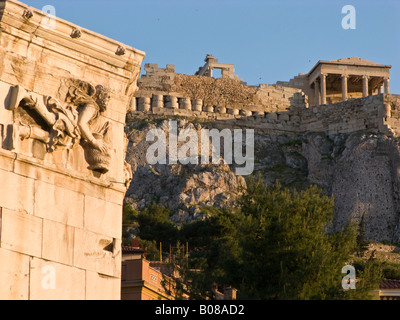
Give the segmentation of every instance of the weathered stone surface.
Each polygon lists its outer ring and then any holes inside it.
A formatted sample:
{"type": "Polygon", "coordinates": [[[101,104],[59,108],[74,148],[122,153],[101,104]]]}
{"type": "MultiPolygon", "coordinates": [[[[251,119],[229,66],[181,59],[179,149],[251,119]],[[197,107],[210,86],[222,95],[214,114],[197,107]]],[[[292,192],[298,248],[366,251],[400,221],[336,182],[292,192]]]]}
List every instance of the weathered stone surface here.
{"type": "Polygon", "coordinates": [[[84,227],[87,230],[110,237],[121,239],[122,210],[122,206],[117,204],[112,203],[104,200],[86,195],[85,198],[84,227]]]}
{"type": "Polygon", "coordinates": [[[81,193],[75,192],[65,188],[58,187],[58,186],[40,181],[36,181],[35,190],[35,215],[42,218],[62,223],[63,224],[75,227],[83,228],[84,216],[84,195],[81,193]]]}
{"type": "Polygon", "coordinates": [[[73,265],[74,241],[74,235],[75,229],[72,227],[65,224],[60,223],[45,219],[43,222],[43,239],[42,258],[48,260],[57,262],[68,265],[73,265]]]}
{"type": "Polygon", "coordinates": [[[29,256],[6,249],[0,248],[0,284],[1,282],[0,291],[0,300],[24,300],[28,299],[29,293],[29,256]]]}
{"type": "Polygon", "coordinates": [[[42,251],[43,220],[30,214],[11,210],[4,208],[2,209],[1,230],[1,235],[0,244],[1,248],[7,249],[32,256],[41,257],[42,251]]]}
{"type": "Polygon", "coordinates": [[[34,180],[24,177],[16,175],[9,171],[0,170],[0,180],[2,183],[2,190],[0,193],[0,202],[1,206],[6,208],[31,214],[33,214],[34,208],[34,180]]]}
{"type": "Polygon", "coordinates": [[[30,294],[29,298],[32,300],[85,300],[85,270],[68,266],[50,261],[37,258],[32,258],[30,264],[30,279],[29,284],[30,290],[30,294]]]}
{"type": "MultiPolygon", "coordinates": [[[[361,132],[329,134],[325,132],[290,133],[287,131],[281,134],[275,130],[267,131],[264,126],[255,129],[255,153],[254,176],[260,174],[265,182],[270,185],[278,180],[283,184],[291,187],[304,188],[312,184],[317,184],[329,195],[333,195],[336,200],[334,223],[332,229],[340,228],[351,220],[359,221],[364,212],[366,222],[365,233],[367,238],[374,241],[398,241],[399,225],[397,212],[399,205],[398,187],[399,183],[397,168],[400,156],[397,138],[391,137],[383,133],[361,132]]],[[[131,129],[127,132],[131,142],[126,156],[134,169],[133,185],[127,192],[126,201],[139,210],[154,202],[171,209],[171,220],[178,225],[205,218],[200,209],[203,206],[230,206],[239,193],[241,183],[230,167],[221,165],[213,167],[194,165],[149,165],[146,161],[146,151],[150,142],[145,142],[146,132],[157,127],[168,131],[167,121],[161,121],[156,125],[150,125],[138,131],[131,121],[131,129]]],[[[224,122],[213,122],[209,125],[220,130],[227,128],[252,128],[258,124],[254,121],[243,122],[237,119],[234,123],[224,122]]],[[[190,127],[200,130],[208,124],[194,124],[195,120],[187,118],[177,124],[179,128],[190,127]]],[[[333,118],[334,105],[324,107],[317,111],[317,117],[332,113],[333,118]]],[[[348,115],[363,107],[359,101],[348,101],[347,107],[354,107],[353,111],[347,110],[348,115]]],[[[365,107],[374,101],[379,103],[381,97],[367,97],[365,107]]]]}
{"type": "Polygon", "coordinates": [[[93,271],[113,277],[120,278],[121,264],[121,240],[105,236],[81,229],[75,229],[74,238],[74,243],[79,244],[74,246],[74,266],[87,270],[93,271]]]}
{"type": "Polygon", "coordinates": [[[121,283],[121,279],[119,278],[111,277],[95,272],[90,271],[86,271],[86,300],[106,300],[115,299],[119,297],[121,293],[120,291],[121,283]]]}
{"type": "Polygon", "coordinates": [[[129,166],[124,162],[126,149],[124,131],[126,113],[137,87],[137,81],[144,52],[122,44],[58,18],[53,29],[46,28],[41,24],[46,13],[14,0],[2,1],[0,12],[0,61],[0,143],[0,179],[2,186],[0,197],[0,284],[0,298],[25,299],[120,299],[120,285],[122,202],[131,178],[129,166]],[[55,270],[55,288],[43,285],[43,279],[48,280],[42,270],[55,270]],[[91,274],[89,279],[85,276],[88,271],[110,276],[112,280],[91,274]],[[33,15],[28,19],[21,14],[29,9],[33,15]]]}

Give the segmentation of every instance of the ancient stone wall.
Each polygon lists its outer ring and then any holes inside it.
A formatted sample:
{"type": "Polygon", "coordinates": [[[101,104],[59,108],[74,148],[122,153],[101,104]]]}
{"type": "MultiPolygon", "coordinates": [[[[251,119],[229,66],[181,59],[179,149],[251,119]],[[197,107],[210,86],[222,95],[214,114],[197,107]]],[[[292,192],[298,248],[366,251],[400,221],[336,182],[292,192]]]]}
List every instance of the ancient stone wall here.
{"type": "Polygon", "coordinates": [[[155,95],[151,97],[137,98],[136,108],[128,113],[128,119],[139,116],[144,117],[152,115],[165,116],[176,116],[176,115],[210,121],[224,121],[221,125],[232,127],[254,128],[270,133],[286,133],[324,132],[328,134],[347,133],[365,130],[373,132],[379,132],[396,136],[400,135],[400,99],[398,95],[380,94],[333,104],[307,108],[306,97],[301,93],[295,93],[290,101],[291,105],[287,107],[282,111],[261,111],[256,108],[248,110],[232,108],[204,106],[203,101],[199,99],[179,98],[173,96],[155,95]],[[388,108],[392,109],[389,114],[388,108]]]}
{"type": "Polygon", "coordinates": [[[157,64],[153,64],[147,63],[144,67],[146,74],[142,75],[138,81],[138,86],[142,88],[142,96],[150,96],[154,93],[161,92],[170,92],[174,86],[175,70],[175,66],[169,64],[164,68],[159,68],[157,64]]]}
{"type": "Polygon", "coordinates": [[[328,134],[347,133],[364,130],[377,131],[384,133],[389,132],[383,122],[384,118],[384,96],[381,94],[358,99],[354,99],[329,105],[323,105],[314,107],[300,111],[301,123],[300,130],[304,132],[327,132],[328,134]]]}
{"type": "Polygon", "coordinates": [[[125,162],[125,142],[124,131],[126,111],[130,100],[136,89],[136,83],[145,53],[57,18],[52,28],[42,23],[47,18],[43,12],[13,0],[7,0],[0,3],[0,167],[0,299],[119,299],[121,282],[121,250],[122,204],[130,178],[130,168],[125,162]]]}
{"type": "MultiPolygon", "coordinates": [[[[250,112],[270,112],[285,111],[291,105],[295,95],[301,93],[301,89],[274,85],[262,84],[258,86],[249,86],[237,79],[225,78],[216,78],[205,76],[179,74],[174,72],[174,65],[169,65],[165,68],[159,68],[157,64],[146,64],[145,67],[146,74],[142,75],[138,82],[139,90],[135,93],[136,100],[131,100],[131,110],[136,110],[143,111],[139,105],[154,103],[148,99],[157,100],[157,102],[153,104],[158,107],[171,101],[173,108],[180,108],[179,104],[179,100],[189,101],[190,100],[195,103],[194,111],[208,111],[220,109],[223,110],[228,108],[242,110],[250,112]]],[[[184,108],[191,111],[192,107],[187,102],[184,108]]],[[[149,107],[145,106],[145,112],[149,107]]]]}
{"type": "Polygon", "coordinates": [[[385,113],[385,123],[394,133],[397,137],[400,133],[400,95],[395,95],[391,94],[389,95],[385,95],[385,101],[384,105],[385,107],[384,111],[385,113]]]}

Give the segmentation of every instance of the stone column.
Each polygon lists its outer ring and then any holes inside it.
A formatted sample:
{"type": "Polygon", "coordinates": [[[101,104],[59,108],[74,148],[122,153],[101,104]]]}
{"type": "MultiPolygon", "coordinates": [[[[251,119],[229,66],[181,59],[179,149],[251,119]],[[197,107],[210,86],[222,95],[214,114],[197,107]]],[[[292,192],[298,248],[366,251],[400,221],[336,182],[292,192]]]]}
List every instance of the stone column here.
{"type": "Polygon", "coordinates": [[[222,106],[217,106],[215,109],[216,112],[221,113],[226,113],[226,108],[222,106]]]}
{"type": "Polygon", "coordinates": [[[252,111],[243,109],[241,110],[240,111],[240,115],[248,117],[252,116],[252,111]]]}
{"type": "Polygon", "coordinates": [[[137,104],[136,97],[132,97],[130,101],[129,107],[128,110],[129,112],[134,111],[138,110],[137,109],[137,104]]]}
{"type": "Polygon", "coordinates": [[[347,89],[348,91],[347,83],[348,77],[347,75],[343,75],[341,76],[342,92],[342,100],[345,101],[347,100],[347,89]]]}
{"type": "Polygon", "coordinates": [[[228,115],[229,114],[234,115],[238,115],[239,113],[239,109],[229,108],[227,110],[228,115]]]}
{"type": "Polygon", "coordinates": [[[320,75],[321,83],[321,89],[320,87],[321,93],[321,105],[326,104],[326,74],[322,74],[320,75]]]}
{"type": "Polygon", "coordinates": [[[165,103],[166,108],[174,109],[178,109],[179,108],[178,99],[176,96],[168,95],[166,97],[166,105],[165,103]]]}
{"type": "Polygon", "coordinates": [[[151,107],[151,98],[149,97],[139,97],[138,100],[137,110],[140,111],[150,111],[151,107]]]}
{"type": "Polygon", "coordinates": [[[378,88],[378,94],[382,94],[383,90],[383,86],[381,84],[378,88]]]}
{"type": "Polygon", "coordinates": [[[159,94],[153,94],[152,98],[152,102],[151,103],[152,108],[163,108],[164,104],[163,99],[163,95],[159,94]]]}
{"type": "Polygon", "coordinates": [[[179,107],[180,109],[191,110],[192,107],[190,98],[186,98],[186,97],[184,98],[180,98],[179,101],[179,107]]]}
{"type": "Polygon", "coordinates": [[[389,78],[385,78],[384,81],[384,93],[388,94],[390,93],[389,86],[389,78]]]}
{"type": "Polygon", "coordinates": [[[202,111],[203,101],[200,99],[193,99],[192,104],[192,110],[195,111],[202,111]]]}
{"type": "Polygon", "coordinates": [[[316,81],[314,81],[315,93],[315,101],[314,101],[316,106],[320,104],[320,96],[319,98],[320,92],[319,83],[316,79],[316,81]]]}
{"type": "Polygon", "coordinates": [[[363,97],[367,97],[368,95],[368,79],[369,77],[365,75],[363,77],[363,97]]]}

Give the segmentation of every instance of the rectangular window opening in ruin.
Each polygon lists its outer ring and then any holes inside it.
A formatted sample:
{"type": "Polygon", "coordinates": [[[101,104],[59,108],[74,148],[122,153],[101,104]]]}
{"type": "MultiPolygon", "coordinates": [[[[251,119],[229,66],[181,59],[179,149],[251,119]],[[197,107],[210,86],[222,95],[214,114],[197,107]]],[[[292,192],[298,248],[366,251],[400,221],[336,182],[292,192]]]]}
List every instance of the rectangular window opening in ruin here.
{"type": "Polygon", "coordinates": [[[214,70],[213,68],[212,76],[215,78],[222,78],[222,69],[219,69],[215,68],[214,70]]]}

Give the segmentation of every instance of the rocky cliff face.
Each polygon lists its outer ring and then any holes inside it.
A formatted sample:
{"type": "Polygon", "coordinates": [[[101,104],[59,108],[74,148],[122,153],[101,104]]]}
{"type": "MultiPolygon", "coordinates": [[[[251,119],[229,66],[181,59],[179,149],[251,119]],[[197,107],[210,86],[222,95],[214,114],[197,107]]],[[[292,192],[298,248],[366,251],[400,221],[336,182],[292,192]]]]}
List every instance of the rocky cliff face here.
{"type": "MultiPolygon", "coordinates": [[[[364,214],[366,238],[374,241],[395,242],[400,241],[399,221],[399,148],[397,139],[385,135],[360,132],[327,136],[323,133],[311,133],[295,136],[267,134],[255,131],[254,142],[254,168],[253,175],[261,175],[266,183],[271,184],[278,180],[285,186],[303,189],[311,184],[317,184],[328,194],[332,194],[335,199],[335,216],[333,229],[342,228],[351,218],[358,222],[364,214]]],[[[162,164],[148,165],[146,158],[146,152],[151,142],[146,141],[147,131],[157,128],[168,131],[168,120],[155,117],[150,119],[136,119],[125,128],[129,140],[127,160],[132,166],[134,175],[125,200],[135,208],[141,209],[155,202],[171,209],[171,219],[179,225],[197,219],[205,219],[200,207],[209,206],[223,207],[235,205],[235,201],[246,185],[246,177],[235,175],[234,165],[170,164],[162,164]]],[[[214,123],[199,123],[195,120],[182,120],[178,120],[178,129],[190,128],[199,133],[201,129],[214,127],[214,123]]]]}
{"type": "MultiPolygon", "coordinates": [[[[143,120],[136,121],[127,131],[129,141],[126,161],[131,164],[133,171],[133,179],[126,195],[126,201],[131,204],[133,208],[141,209],[152,204],[162,205],[170,209],[172,213],[171,219],[178,224],[186,223],[196,219],[206,218],[199,208],[211,206],[222,207],[234,205],[236,199],[246,185],[245,178],[236,175],[227,164],[214,165],[192,164],[168,164],[156,164],[152,165],[147,163],[146,154],[148,148],[153,142],[146,141],[147,133],[153,129],[160,129],[168,134],[168,120],[159,120],[155,123],[144,124],[143,120]]],[[[182,120],[178,120],[178,130],[192,129],[199,133],[203,126],[182,120]]],[[[167,161],[169,157],[169,145],[167,140],[167,161]]]]}

